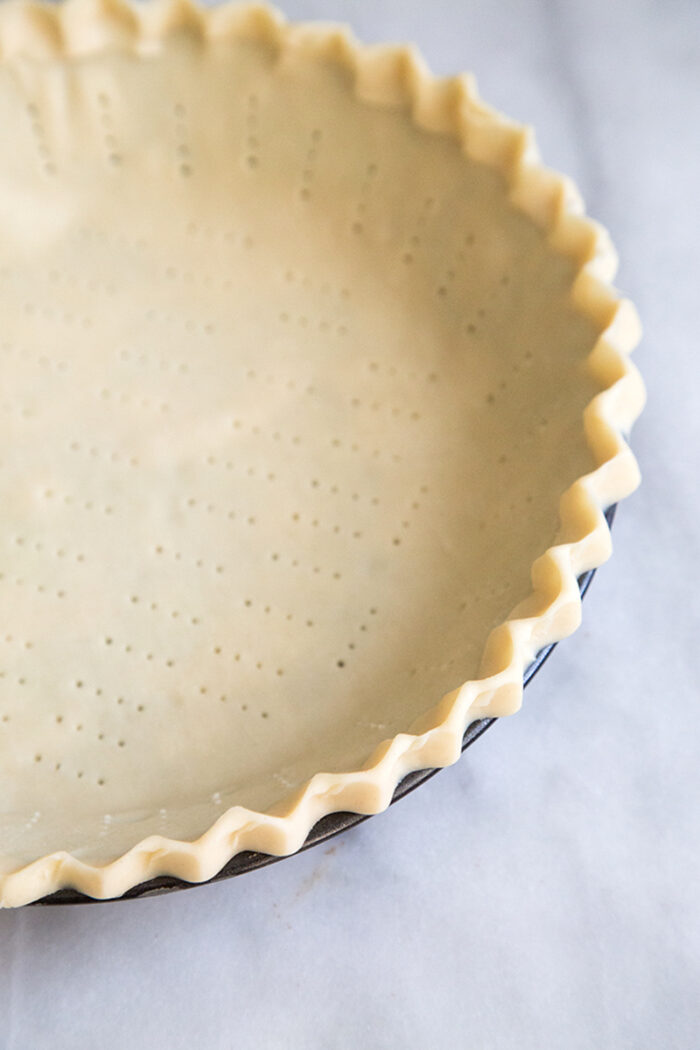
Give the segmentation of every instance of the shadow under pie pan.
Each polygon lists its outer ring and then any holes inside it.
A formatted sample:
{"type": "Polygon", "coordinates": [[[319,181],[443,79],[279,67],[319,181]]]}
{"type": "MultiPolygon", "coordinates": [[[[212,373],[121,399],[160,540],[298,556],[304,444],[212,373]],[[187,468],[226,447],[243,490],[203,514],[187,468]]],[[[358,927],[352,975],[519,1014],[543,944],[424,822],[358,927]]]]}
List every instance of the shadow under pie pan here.
{"type": "Polygon", "coordinates": [[[643,405],[644,387],[628,357],[640,334],[634,308],[611,287],[616,255],[603,229],[587,218],[572,183],[540,165],[531,134],[483,105],[469,76],[434,79],[410,47],[363,47],[338,26],[290,25],[270,7],[72,1],[57,5],[0,5],[0,135],[13,146],[0,151],[0,362],[3,372],[0,456],[0,901],[3,906],[136,896],[239,873],[306,847],[385,807],[458,755],[493,719],[518,710],[524,684],[556,642],[576,629],[589,576],[609,556],[611,509],[638,485],[638,470],[625,438],[643,405]]]}

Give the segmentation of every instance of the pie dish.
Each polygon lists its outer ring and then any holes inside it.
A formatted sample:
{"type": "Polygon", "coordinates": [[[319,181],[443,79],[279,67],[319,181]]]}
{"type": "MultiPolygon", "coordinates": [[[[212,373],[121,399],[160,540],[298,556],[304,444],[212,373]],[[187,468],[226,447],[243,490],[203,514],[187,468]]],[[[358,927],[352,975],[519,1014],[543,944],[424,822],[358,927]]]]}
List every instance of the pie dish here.
{"type": "Polygon", "coordinates": [[[484,106],[468,76],[433,79],[410,47],[362,47],[341,27],[289,24],[270,7],[73,1],[57,6],[7,2],[0,9],[0,125],[6,145],[0,157],[0,356],[4,377],[0,446],[2,652],[0,656],[0,898],[4,907],[24,904],[67,886],[94,897],[114,897],[160,873],[203,882],[242,849],[282,855],[299,849],[316,820],[331,812],[377,813],[407,772],[454,763],[469,723],[518,710],[524,670],[540,649],[572,632],[581,618],[577,576],[603,563],[611,550],[604,510],[637,487],[638,469],[624,438],[643,405],[643,385],[628,358],[640,335],[634,308],[611,287],[616,258],[604,230],[587,218],[571,182],[541,166],[530,133],[484,106]]]}

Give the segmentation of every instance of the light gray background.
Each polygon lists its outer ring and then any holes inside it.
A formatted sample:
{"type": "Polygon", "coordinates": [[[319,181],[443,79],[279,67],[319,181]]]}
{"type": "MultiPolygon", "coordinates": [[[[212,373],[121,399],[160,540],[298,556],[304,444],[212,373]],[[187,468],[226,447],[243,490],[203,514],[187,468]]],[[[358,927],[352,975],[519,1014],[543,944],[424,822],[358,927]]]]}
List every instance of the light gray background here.
{"type": "Polygon", "coordinates": [[[559,649],[528,691],[522,712],[492,729],[460,762],[391,810],[326,846],[229,883],[142,902],[0,914],[0,1047],[7,1050],[191,1047],[334,1048],[461,1048],[694,1050],[700,1043],[700,733],[700,530],[698,393],[700,120],[700,6],[692,0],[551,0],[412,0],[286,0],[290,16],[348,20],[365,40],[416,39],[437,72],[476,71],[485,99],[536,128],[546,162],[575,176],[593,215],[610,227],[622,258],[619,284],[638,304],[647,332],[637,359],[649,386],[650,404],[633,437],[646,482],[617,515],[614,559],[599,575],[586,601],[584,627],[559,649]]]}

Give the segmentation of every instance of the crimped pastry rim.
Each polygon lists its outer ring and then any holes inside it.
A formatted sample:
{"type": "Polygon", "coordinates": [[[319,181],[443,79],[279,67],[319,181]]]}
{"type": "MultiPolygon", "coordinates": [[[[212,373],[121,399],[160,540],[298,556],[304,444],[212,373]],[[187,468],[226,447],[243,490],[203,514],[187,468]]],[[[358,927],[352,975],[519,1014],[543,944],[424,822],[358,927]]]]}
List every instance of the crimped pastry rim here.
{"type": "Polygon", "coordinates": [[[570,634],[580,623],[581,607],[577,576],[604,563],[612,549],[604,509],[630,494],[639,485],[639,468],[624,438],[645,404],[643,383],[628,356],[639,341],[641,331],[634,307],[611,286],[618,261],[605,229],[584,215],[582,202],[571,180],[541,166],[531,129],[517,125],[483,104],[469,75],[435,79],[412,46],[361,46],[346,28],[332,25],[287,23],[279,12],[263,4],[229,4],[203,10],[187,0],[151,0],[137,7],[122,0],[67,0],[59,5],[12,0],[0,5],[0,60],[18,54],[74,57],[99,52],[112,43],[143,55],[154,52],[172,31],[186,29],[205,39],[252,37],[270,42],[275,48],[331,59],[353,73],[356,96],[371,105],[408,106],[416,124],[423,129],[456,138],[468,156],[499,171],[506,179],[509,201],[545,231],[550,248],[577,261],[578,271],[571,290],[574,306],[603,329],[588,358],[589,370],[603,388],[584,409],[584,432],[597,467],[577,480],[560,497],[558,540],[531,566],[532,592],[487,639],[478,676],[448,694],[404,732],[378,745],[361,770],[339,774],[317,773],[306,784],[263,814],[236,805],[225,812],[193,843],[151,834],[109,864],[95,867],[59,850],[0,878],[0,907],[20,906],[68,886],[95,898],[115,898],[142,882],[163,874],[198,883],[212,878],[236,853],[247,850],[282,856],[299,850],[316,821],[331,812],[350,811],[370,815],[386,809],[401,778],[415,770],[448,766],[458,759],[465,730],[473,720],[510,714],[521,706],[524,670],[541,648],[570,634]]]}

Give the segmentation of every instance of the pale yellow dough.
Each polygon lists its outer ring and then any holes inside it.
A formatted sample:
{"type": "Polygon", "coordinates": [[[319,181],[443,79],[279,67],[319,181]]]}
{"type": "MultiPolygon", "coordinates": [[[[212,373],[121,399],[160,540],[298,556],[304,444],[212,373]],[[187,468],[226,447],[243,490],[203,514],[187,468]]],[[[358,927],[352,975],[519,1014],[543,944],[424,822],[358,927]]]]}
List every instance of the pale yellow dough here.
{"type": "MultiPolygon", "coordinates": [[[[115,41],[72,57],[10,53],[0,65],[0,507],[0,871],[8,872],[59,850],[93,866],[108,863],[148,835],[195,840],[233,805],[288,814],[283,800],[315,774],[358,770],[382,742],[408,730],[446,695],[478,675],[487,635],[532,593],[531,565],[558,537],[561,494],[599,463],[584,434],[583,409],[606,383],[586,363],[606,323],[578,307],[571,292],[582,260],[553,250],[543,229],[513,204],[505,174],[469,156],[457,138],[419,128],[407,108],[358,99],[353,73],[331,57],[275,46],[268,33],[203,38],[186,27],[142,54],[115,41]]],[[[30,897],[67,880],[54,868],[30,897]]],[[[131,881],[155,872],[141,864],[131,881]]]]}

